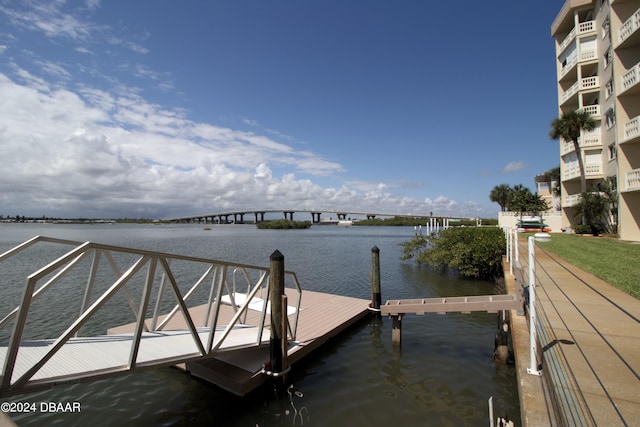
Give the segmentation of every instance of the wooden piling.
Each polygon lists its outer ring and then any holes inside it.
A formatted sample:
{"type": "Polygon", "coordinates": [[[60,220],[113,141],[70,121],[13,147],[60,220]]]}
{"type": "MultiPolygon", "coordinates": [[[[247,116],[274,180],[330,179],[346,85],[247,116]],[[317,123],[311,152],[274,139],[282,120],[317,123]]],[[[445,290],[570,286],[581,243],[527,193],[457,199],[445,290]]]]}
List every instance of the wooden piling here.
{"type": "Polygon", "coordinates": [[[380,311],[381,301],[382,300],[381,295],[380,270],[380,263],[379,256],[380,252],[379,247],[375,246],[371,249],[372,255],[371,285],[371,291],[372,295],[371,300],[371,308],[379,315],[380,311]]]}
{"type": "Polygon", "coordinates": [[[402,314],[396,315],[391,316],[392,320],[392,345],[397,346],[401,346],[401,334],[402,318],[402,314]]]}
{"type": "Polygon", "coordinates": [[[286,314],[286,305],[283,309],[284,281],[284,257],[277,249],[270,257],[270,271],[269,275],[270,287],[271,320],[270,325],[270,373],[274,380],[274,386],[277,389],[283,387],[284,362],[285,358],[284,353],[286,338],[286,333],[283,337],[283,327],[286,327],[286,323],[283,325],[283,310],[286,314]]]}

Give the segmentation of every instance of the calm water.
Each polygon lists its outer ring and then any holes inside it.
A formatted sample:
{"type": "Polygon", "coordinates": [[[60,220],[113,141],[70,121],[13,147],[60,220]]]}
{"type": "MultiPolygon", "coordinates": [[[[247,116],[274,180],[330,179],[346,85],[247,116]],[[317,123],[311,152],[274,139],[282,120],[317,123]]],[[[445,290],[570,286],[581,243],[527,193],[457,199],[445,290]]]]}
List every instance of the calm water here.
{"type": "MultiPolygon", "coordinates": [[[[477,313],[444,315],[406,316],[403,320],[403,345],[400,350],[391,346],[391,323],[389,319],[363,321],[294,367],[291,377],[298,395],[277,399],[267,388],[240,399],[169,367],[118,378],[60,387],[46,391],[0,399],[4,401],[81,403],[81,413],[64,414],[44,413],[13,416],[18,425],[116,425],[157,426],[197,425],[218,426],[440,426],[486,426],[488,422],[487,400],[492,395],[496,414],[508,413],[511,419],[520,419],[515,369],[511,366],[498,366],[493,363],[493,338],[499,324],[495,314],[477,313]]],[[[272,252],[277,249],[285,255],[285,268],[296,272],[303,288],[369,299],[370,295],[371,247],[380,247],[382,293],[383,299],[484,294],[496,292],[494,283],[463,280],[431,272],[411,262],[400,261],[400,243],[411,238],[414,228],[394,227],[358,227],[316,226],[306,230],[257,230],[253,225],[223,225],[206,232],[201,225],[92,225],[0,224],[0,253],[36,235],[105,243],[267,266],[272,252]]],[[[3,263],[0,267],[0,317],[5,315],[16,288],[23,285],[22,266],[3,263]]]]}

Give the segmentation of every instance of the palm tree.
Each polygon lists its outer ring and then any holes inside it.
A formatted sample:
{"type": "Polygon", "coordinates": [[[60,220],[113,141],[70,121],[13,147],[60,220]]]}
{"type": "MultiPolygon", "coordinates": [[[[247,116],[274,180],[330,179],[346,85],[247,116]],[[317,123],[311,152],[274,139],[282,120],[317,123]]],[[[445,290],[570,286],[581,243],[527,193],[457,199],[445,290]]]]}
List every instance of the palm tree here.
{"type": "Polygon", "coordinates": [[[551,185],[551,191],[553,196],[559,197],[561,196],[560,173],[560,168],[559,166],[549,170],[545,172],[545,176],[547,180],[551,185]]]}
{"type": "Polygon", "coordinates": [[[494,187],[490,193],[489,197],[491,201],[499,204],[502,212],[506,211],[511,191],[512,191],[508,184],[501,184],[494,187]]]}
{"type": "Polygon", "coordinates": [[[592,118],[591,114],[583,110],[571,111],[563,113],[561,117],[553,120],[551,125],[552,127],[548,135],[553,139],[561,138],[566,141],[570,141],[573,143],[578,162],[581,181],[581,193],[585,193],[587,190],[583,158],[582,157],[578,139],[582,130],[590,130],[594,129],[596,125],[596,121],[592,118]]]}
{"type": "Polygon", "coordinates": [[[519,210],[515,207],[520,203],[518,201],[522,198],[524,193],[531,191],[523,185],[525,184],[517,184],[512,188],[510,188],[507,204],[507,210],[516,212],[515,211],[519,210]]]}

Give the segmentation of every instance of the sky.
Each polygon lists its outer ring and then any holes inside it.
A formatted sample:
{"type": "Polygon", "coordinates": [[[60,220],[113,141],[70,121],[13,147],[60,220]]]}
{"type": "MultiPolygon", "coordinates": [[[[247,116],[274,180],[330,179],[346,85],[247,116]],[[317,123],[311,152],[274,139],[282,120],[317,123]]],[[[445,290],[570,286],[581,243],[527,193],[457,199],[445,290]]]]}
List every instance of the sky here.
{"type": "Polygon", "coordinates": [[[521,2],[512,0],[451,2],[356,0],[109,0],[0,0],[0,215],[77,218],[165,218],[252,209],[309,209],[496,218],[501,207],[488,199],[496,184],[523,184],[535,192],[533,177],[559,165],[558,142],[548,138],[551,121],[558,115],[554,53],[550,27],[564,1],[521,2]]]}

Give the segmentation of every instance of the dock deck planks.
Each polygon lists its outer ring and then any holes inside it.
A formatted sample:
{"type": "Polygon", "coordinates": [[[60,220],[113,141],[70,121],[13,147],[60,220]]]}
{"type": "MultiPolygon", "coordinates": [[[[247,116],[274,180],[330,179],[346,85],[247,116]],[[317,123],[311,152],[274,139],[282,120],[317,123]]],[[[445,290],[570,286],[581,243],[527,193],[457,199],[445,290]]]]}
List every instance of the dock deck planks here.
{"type": "Polygon", "coordinates": [[[516,295],[481,295],[477,296],[466,296],[454,297],[414,299],[392,300],[387,301],[381,308],[381,314],[386,315],[395,316],[413,313],[420,315],[427,313],[437,313],[442,314],[452,312],[457,312],[468,313],[474,311],[496,312],[504,310],[518,309],[518,300],[516,295]]]}
{"type": "MultiPolygon", "coordinates": [[[[288,363],[292,364],[298,361],[367,315],[369,304],[368,300],[310,291],[303,291],[296,340],[289,343],[288,363]]],[[[246,349],[218,355],[213,358],[187,363],[185,369],[195,376],[215,384],[228,391],[241,396],[256,388],[266,381],[268,377],[260,373],[263,364],[269,360],[269,347],[246,349]]]]}

